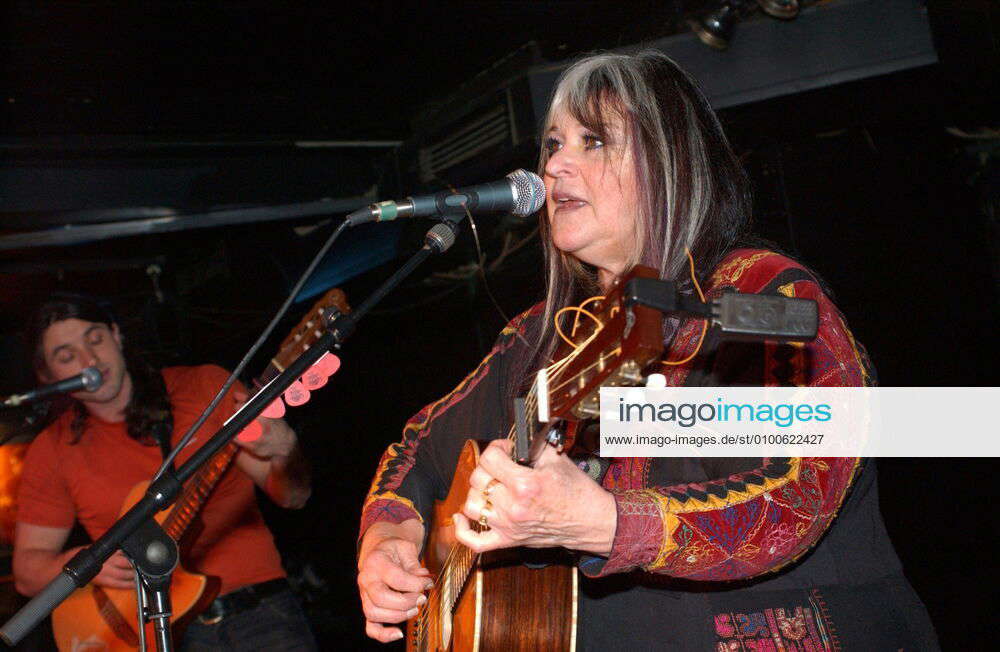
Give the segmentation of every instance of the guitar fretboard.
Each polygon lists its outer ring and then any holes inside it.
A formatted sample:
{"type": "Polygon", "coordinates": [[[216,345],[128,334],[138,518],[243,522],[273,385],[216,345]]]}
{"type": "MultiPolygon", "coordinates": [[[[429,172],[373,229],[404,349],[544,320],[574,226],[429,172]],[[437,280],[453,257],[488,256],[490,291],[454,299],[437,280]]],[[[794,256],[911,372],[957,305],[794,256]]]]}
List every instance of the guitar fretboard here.
{"type": "MultiPolygon", "coordinates": [[[[427,634],[433,631],[440,635],[440,623],[434,622],[440,614],[453,613],[471,572],[478,562],[480,554],[463,545],[456,543],[451,549],[445,559],[426,606],[420,613],[416,620],[415,633],[415,647],[419,650],[425,649],[427,642],[427,634]]],[[[525,405],[528,416],[528,428],[537,417],[537,403],[530,393],[525,405]]],[[[508,433],[508,439],[514,439],[516,431],[516,424],[512,424],[508,433]]],[[[478,529],[479,525],[473,522],[472,527],[478,529]]],[[[533,433],[529,432],[529,440],[533,433]]]]}
{"type": "MultiPolygon", "coordinates": [[[[162,525],[167,534],[177,542],[181,539],[239,450],[237,443],[229,442],[214,456],[189,480],[174,507],[162,525]]],[[[258,388],[269,382],[280,373],[271,362],[255,383],[258,388]]]]}

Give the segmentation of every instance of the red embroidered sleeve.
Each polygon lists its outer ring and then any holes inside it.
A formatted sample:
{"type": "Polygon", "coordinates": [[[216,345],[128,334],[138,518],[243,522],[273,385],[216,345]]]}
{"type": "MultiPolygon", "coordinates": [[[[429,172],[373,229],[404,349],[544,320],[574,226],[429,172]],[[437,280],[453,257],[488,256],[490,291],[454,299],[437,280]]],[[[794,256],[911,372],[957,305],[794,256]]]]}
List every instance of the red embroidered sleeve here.
{"type": "MultiPolygon", "coordinates": [[[[659,487],[614,487],[618,524],[610,558],[583,558],[581,570],[592,577],[638,569],[678,577],[709,581],[743,579],[774,571],[798,558],[817,542],[834,518],[858,470],[859,458],[770,458],[758,468],[708,482],[659,487]]],[[[807,272],[793,261],[773,253],[742,250],[730,255],[713,274],[709,294],[717,294],[727,287],[744,292],[778,292],[785,295],[815,299],[819,304],[820,325],[816,340],[803,345],[764,345],[763,385],[859,386],[872,384],[866,353],[854,340],[840,313],[807,272]]],[[[694,346],[700,324],[688,324],[675,338],[674,353],[686,354],[694,346]]],[[[668,377],[668,384],[681,385],[691,368],[678,367],[668,377]]]]}
{"type": "Polygon", "coordinates": [[[610,558],[604,563],[583,564],[582,568],[587,575],[600,576],[641,568],[647,571],[700,580],[731,580],[748,578],[775,570],[795,560],[817,541],[835,516],[858,467],[859,458],[771,458],[761,468],[712,482],[620,491],[614,492],[618,514],[618,526],[610,558]]]}

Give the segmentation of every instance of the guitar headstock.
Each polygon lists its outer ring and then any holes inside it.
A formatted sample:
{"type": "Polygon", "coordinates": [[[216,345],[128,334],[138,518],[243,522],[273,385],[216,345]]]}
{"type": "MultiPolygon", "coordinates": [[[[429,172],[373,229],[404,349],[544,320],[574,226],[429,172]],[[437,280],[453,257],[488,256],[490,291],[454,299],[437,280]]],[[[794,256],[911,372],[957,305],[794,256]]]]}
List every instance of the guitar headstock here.
{"type": "MultiPolygon", "coordinates": [[[[599,417],[599,391],[600,387],[637,385],[643,382],[642,370],[661,357],[663,350],[663,318],[661,312],[641,305],[623,306],[622,294],[625,284],[633,278],[659,278],[655,271],[646,267],[636,267],[599,302],[588,304],[587,310],[596,316],[601,323],[600,328],[588,318],[582,320],[575,337],[576,341],[584,341],[597,330],[595,337],[580,350],[570,362],[548,377],[550,416],[572,421],[599,417]]],[[[558,361],[572,352],[574,348],[564,344],[554,356],[558,361]]]]}
{"type": "Polygon", "coordinates": [[[537,392],[544,391],[548,397],[548,417],[545,423],[538,423],[537,401],[530,401],[530,408],[522,398],[515,401],[515,420],[511,436],[514,442],[513,460],[531,465],[548,442],[568,450],[574,446],[576,433],[575,422],[600,417],[600,387],[633,386],[643,383],[643,370],[661,357],[663,350],[663,317],[660,311],[640,305],[624,306],[622,296],[626,283],[634,278],[659,278],[653,269],[637,266],[599,302],[587,302],[586,311],[595,316],[599,323],[595,323],[588,317],[582,319],[569,333],[576,346],[564,344],[557,348],[553,364],[548,368],[544,389],[536,385],[537,392]],[[558,428],[559,422],[568,422],[569,426],[563,429],[558,428]]]}
{"type": "Polygon", "coordinates": [[[281,344],[278,352],[270,363],[277,369],[282,371],[315,342],[323,334],[324,322],[324,312],[331,308],[335,309],[345,314],[350,312],[350,307],[347,302],[345,293],[338,288],[333,288],[325,293],[301,319],[299,323],[289,334],[281,344]]]}

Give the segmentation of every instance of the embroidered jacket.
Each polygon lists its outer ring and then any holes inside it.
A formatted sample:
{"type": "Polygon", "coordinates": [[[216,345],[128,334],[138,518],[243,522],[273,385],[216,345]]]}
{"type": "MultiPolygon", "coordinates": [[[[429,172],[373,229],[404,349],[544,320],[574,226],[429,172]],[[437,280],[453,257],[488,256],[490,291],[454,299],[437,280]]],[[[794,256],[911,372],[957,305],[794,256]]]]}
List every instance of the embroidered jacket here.
{"type": "MultiPolygon", "coordinates": [[[[817,541],[837,512],[860,463],[856,458],[800,458],[763,460],[723,477],[706,477],[704,482],[657,483],[655,478],[685,475],[671,460],[640,458],[613,459],[602,483],[615,494],[619,523],[610,558],[584,557],[580,570],[596,576],[636,569],[701,580],[743,579],[774,570],[795,559],[817,541]]],[[[866,355],[853,338],[841,315],[807,270],[785,257],[768,251],[738,250],[728,255],[709,279],[706,292],[711,296],[734,290],[744,293],[775,293],[819,301],[820,328],[816,340],[803,345],[752,345],[704,343],[705,351],[686,365],[668,368],[668,384],[857,385],[872,382],[866,355]]],[[[389,447],[379,466],[362,515],[362,533],[375,520],[425,519],[433,499],[442,498],[450,483],[450,472],[436,453],[428,470],[420,469],[420,450],[432,440],[436,449],[447,448],[451,458],[466,438],[490,439],[505,431],[506,418],[485,418],[503,410],[475,404],[487,399],[502,400],[504,358],[525,344],[518,338],[541,310],[539,305],[517,317],[504,329],[492,351],[450,394],[423,409],[405,425],[402,441],[389,447]],[[414,494],[416,488],[437,490],[434,496],[414,494]],[[452,439],[451,447],[438,446],[438,438],[452,439]],[[493,426],[478,430],[477,425],[491,421],[493,426]]],[[[685,358],[697,344],[701,324],[692,320],[680,328],[669,357],[685,358]]]]}
{"type": "MultiPolygon", "coordinates": [[[[719,459],[618,458],[600,461],[602,485],[616,497],[618,526],[609,558],[583,556],[578,564],[583,574],[578,611],[580,649],[706,649],[730,650],[813,649],[937,649],[935,636],[922,604],[905,580],[878,511],[876,468],[855,458],[719,459]]],[[[424,408],[405,425],[402,440],[390,446],[382,457],[362,512],[361,535],[375,521],[429,520],[434,500],[446,496],[459,451],[466,438],[490,439],[506,435],[510,422],[508,381],[537,329],[542,306],[535,306],[508,323],[490,353],[450,394],[424,408]]],[[[803,345],[718,342],[710,335],[690,363],[666,369],[669,385],[804,385],[859,386],[875,382],[866,353],[849,331],[843,317],[808,270],[776,252],[743,249],[730,252],[705,285],[710,297],[732,290],[810,298],[819,302],[818,338],[803,345]]],[[[701,323],[682,323],[667,355],[675,360],[687,357],[697,345],[701,323]]]]}

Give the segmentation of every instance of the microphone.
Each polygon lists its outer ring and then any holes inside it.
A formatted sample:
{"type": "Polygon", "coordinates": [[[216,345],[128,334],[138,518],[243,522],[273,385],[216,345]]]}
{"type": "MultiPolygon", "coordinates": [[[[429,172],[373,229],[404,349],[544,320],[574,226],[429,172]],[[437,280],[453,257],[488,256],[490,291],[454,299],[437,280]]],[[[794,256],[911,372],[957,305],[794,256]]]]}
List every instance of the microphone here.
{"type": "Polygon", "coordinates": [[[90,392],[96,391],[103,384],[103,377],[100,371],[95,367],[87,367],[78,375],[31,390],[23,394],[12,395],[3,401],[3,407],[13,407],[43,399],[55,394],[70,393],[82,390],[90,392]]]}
{"type": "Polygon", "coordinates": [[[372,204],[351,213],[346,219],[352,226],[374,221],[379,222],[388,221],[403,217],[412,217],[464,215],[466,210],[478,214],[485,213],[508,212],[519,217],[525,217],[537,211],[545,204],[545,185],[538,175],[519,168],[501,180],[460,189],[456,192],[448,191],[408,198],[401,201],[384,201],[372,204]]]}

